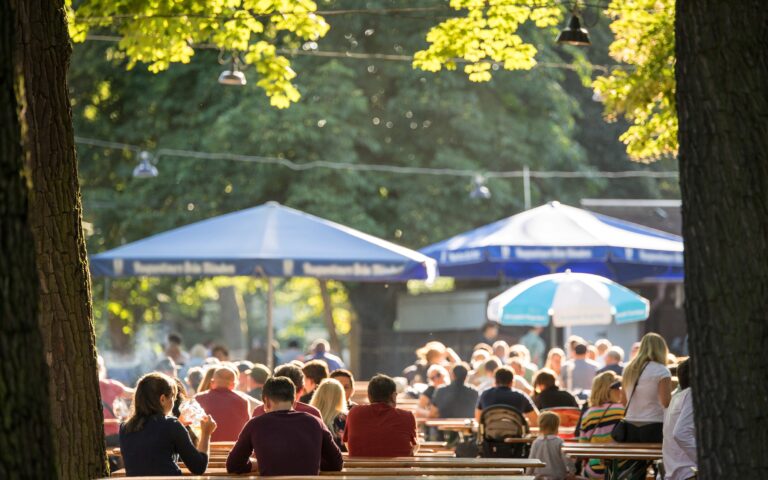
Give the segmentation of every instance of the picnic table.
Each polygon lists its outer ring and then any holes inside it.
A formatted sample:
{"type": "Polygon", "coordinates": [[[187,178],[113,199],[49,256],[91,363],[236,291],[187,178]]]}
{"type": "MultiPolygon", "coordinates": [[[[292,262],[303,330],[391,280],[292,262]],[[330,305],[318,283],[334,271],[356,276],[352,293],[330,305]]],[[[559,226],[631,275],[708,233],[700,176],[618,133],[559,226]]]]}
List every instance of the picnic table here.
{"type": "Polygon", "coordinates": [[[633,460],[644,461],[652,461],[659,460],[663,457],[661,444],[657,443],[650,444],[636,443],[567,443],[563,445],[563,452],[570,457],[581,460],[594,459],[601,459],[605,464],[605,480],[610,480],[614,478],[618,475],[618,468],[621,461],[629,461],[633,460]]]}

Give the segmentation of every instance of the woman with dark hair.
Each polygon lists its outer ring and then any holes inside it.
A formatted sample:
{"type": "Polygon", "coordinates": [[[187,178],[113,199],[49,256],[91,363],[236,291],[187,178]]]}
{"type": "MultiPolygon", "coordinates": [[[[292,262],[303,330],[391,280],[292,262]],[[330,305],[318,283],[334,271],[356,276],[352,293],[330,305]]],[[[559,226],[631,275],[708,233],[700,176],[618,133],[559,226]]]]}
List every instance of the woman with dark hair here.
{"type": "Polygon", "coordinates": [[[575,397],[567,391],[559,389],[555,372],[549,369],[545,368],[538,371],[535,376],[533,382],[534,394],[532,398],[537,408],[542,409],[565,407],[571,407],[578,408],[579,406],[575,397]]]}
{"type": "Polygon", "coordinates": [[[154,372],[142,377],[137,384],[131,414],[128,419],[120,428],[120,445],[127,476],[162,476],[181,475],[182,473],[176,462],[179,457],[193,474],[200,475],[204,473],[207,467],[210,436],[217,426],[213,419],[206,416],[201,422],[201,438],[196,449],[187,431],[175,417],[170,416],[178,393],[178,387],[172,378],[162,373],[154,372]]]}

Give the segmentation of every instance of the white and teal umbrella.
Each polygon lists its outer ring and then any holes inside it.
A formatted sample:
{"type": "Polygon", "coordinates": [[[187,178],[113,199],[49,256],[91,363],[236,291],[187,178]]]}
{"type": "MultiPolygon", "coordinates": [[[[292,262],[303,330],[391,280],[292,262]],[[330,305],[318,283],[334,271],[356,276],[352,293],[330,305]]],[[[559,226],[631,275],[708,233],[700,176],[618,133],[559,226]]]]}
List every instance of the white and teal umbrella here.
{"type": "Polygon", "coordinates": [[[519,326],[547,326],[551,318],[555,327],[610,324],[615,318],[616,323],[620,324],[646,320],[649,314],[649,301],[617,283],[598,275],[567,272],[540,276],[521,282],[492,299],[489,303],[487,311],[488,318],[504,325],[519,326]]]}

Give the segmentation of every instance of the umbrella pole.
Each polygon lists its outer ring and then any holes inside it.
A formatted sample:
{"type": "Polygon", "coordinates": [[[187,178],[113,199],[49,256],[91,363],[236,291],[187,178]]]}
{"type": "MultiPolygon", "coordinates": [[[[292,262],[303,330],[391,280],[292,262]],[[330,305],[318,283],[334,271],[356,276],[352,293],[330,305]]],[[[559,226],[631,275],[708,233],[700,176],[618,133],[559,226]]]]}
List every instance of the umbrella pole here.
{"type": "Polygon", "coordinates": [[[273,312],[273,307],[274,299],[272,277],[266,277],[267,285],[267,307],[266,311],[267,329],[267,343],[266,347],[267,359],[267,366],[271,371],[274,367],[274,349],[273,345],[274,339],[273,312]]]}
{"type": "Polygon", "coordinates": [[[549,328],[550,340],[550,348],[556,348],[557,346],[557,330],[552,319],[550,318],[549,328]]]}

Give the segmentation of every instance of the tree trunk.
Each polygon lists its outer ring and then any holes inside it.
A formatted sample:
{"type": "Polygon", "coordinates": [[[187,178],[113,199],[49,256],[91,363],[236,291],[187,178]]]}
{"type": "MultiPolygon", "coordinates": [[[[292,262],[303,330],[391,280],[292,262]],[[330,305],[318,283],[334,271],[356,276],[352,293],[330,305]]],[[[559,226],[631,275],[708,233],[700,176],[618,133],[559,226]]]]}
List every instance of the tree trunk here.
{"type": "Polygon", "coordinates": [[[327,280],[322,279],[318,279],[319,286],[323,305],[324,319],[329,338],[329,343],[332,351],[337,355],[341,355],[342,349],[338,334],[336,330],[333,314],[333,308],[329,291],[328,292],[327,280]]]}
{"type": "Polygon", "coordinates": [[[218,288],[221,321],[223,341],[231,352],[232,358],[244,358],[246,351],[246,347],[247,329],[245,323],[245,306],[241,293],[233,286],[227,286],[218,288]]]}
{"type": "Polygon", "coordinates": [[[768,464],[764,451],[768,441],[768,383],[764,382],[768,364],[765,348],[768,337],[768,116],[768,12],[764,1],[723,2],[714,0],[678,0],[676,10],[676,66],[680,177],[683,205],[683,231],[685,242],[685,305],[693,367],[692,384],[696,421],[700,478],[707,479],[734,478],[764,478],[768,464]]]}
{"type": "Polygon", "coordinates": [[[360,378],[369,378],[378,373],[384,372],[395,375],[400,373],[412,359],[412,355],[402,358],[400,354],[393,329],[393,325],[396,317],[396,307],[397,293],[405,289],[404,284],[348,283],[349,299],[358,319],[360,350],[360,368],[358,372],[360,378]]]}
{"type": "Polygon", "coordinates": [[[37,323],[39,286],[37,277],[32,236],[28,215],[28,171],[24,170],[21,143],[21,132],[14,84],[20,74],[14,63],[14,28],[13,15],[9,0],[0,0],[0,227],[0,328],[0,436],[0,478],[50,478],[55,476],[54,452],[50,434],[51,421],[48,396],[47,369],[44,360],[42,339],[37,323]]]}
{"type": "Polygon", "coordinates": [[[25,113],[24,148],[32,176],[32,194],[30,198],[30,218],[36,251],[37,269],[41,287],[39,321],[43,337],[47,363],[51,372],[49,384],[53,429],[52,434],[60,478],[83,479],[107,475],[101,402],[99,393],[88,267],[81,217],[80,195],[70,106],[66,78],[71,50],[62,0],[16,0],[17,38],[16,48],[24,79],[25,113]]]}

